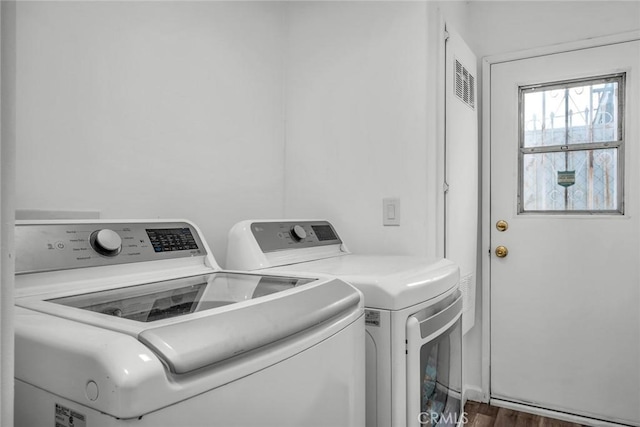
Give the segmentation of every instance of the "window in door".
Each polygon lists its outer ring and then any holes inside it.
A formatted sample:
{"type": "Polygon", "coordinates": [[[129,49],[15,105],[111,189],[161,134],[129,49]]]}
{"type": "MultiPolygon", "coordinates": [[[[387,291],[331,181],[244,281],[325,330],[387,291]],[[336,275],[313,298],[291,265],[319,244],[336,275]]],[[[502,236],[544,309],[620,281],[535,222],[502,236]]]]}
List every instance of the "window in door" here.
{"type": "Polygon", "coordinates": [[[518,213],[624,213],[623,201],[624,131],[624,93],[625,73],[592,78],[519,87],[520,132],[518,213]]]}

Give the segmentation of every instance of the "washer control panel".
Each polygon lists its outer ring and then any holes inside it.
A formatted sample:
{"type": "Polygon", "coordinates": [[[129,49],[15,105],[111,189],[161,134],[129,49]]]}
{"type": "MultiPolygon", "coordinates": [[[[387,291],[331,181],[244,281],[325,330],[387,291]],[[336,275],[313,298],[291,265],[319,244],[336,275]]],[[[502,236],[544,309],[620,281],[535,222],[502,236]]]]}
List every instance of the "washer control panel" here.
{"type": "Polygon", "coordinates": [[[296,222],[292,221],[290,222],[255,222],[251,224],[251,231],[261,250],[266,253],[275,251],[341,244],[342,242],[332,225],[326,221],[304,221],[296,222]]]}
{"type": "Polygon", "coordinates": [[[16,225],[15,239],[16,245],[16,274],[120,264],[207,255],[205,248],[197,232],[190,224],[182,222],[132,223],[20,223],[16,225]]]}

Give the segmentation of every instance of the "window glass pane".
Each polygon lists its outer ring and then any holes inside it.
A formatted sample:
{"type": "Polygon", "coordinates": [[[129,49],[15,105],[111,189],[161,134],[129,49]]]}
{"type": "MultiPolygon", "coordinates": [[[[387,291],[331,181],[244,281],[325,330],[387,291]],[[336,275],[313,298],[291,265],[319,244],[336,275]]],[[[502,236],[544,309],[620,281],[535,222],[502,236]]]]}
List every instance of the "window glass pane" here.
{"type": "Polygon", "coordinates": [[[423,344],[420,350],[420,369],[416,380],[420,381],[421,395],[421,410],[419,417],[421,426],[453,427],[457,426],[461,415],[461,395],[460,390],[462,389],[460,356],[461,352],[461,324],[459,320],[438,338],[423,344]]]}
{"type": "Polygon", "coordinates": [[[618,174],[618,148],[610,149],[584,150],[569,152],[560,152],[525,154],[523,158],[522,206],[524,211],[613,211],[618,210],[617,178],[618,174]]]}
{"type": "Polygon", "coordinates": [[[558,145],[565,145],[566,135],[566,130],[564,116],[564,90],[541,90],[525,93],[524,98],[524,147],[534,147],[558,145]]]}
{"type": "Polygon", "coordinates": [[[569,83],[564,86],[549,88],[532,88],[524,90],[523,103],[523,146],[527,148],[588,143],[594,143],[620,140],[619,129],[620,115],[618,109],[618,98],[619,82],[615,79],[607,79],[578,83],[569,83]]]}

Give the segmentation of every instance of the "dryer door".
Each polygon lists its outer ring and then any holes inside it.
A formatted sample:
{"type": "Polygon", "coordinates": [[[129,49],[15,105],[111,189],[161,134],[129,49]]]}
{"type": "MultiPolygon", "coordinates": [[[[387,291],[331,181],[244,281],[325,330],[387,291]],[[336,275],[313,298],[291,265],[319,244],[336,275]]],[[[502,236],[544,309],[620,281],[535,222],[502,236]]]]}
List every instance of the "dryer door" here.
{"type": "Polygon", "coordinates": [[[462,348],[461,316],[462,300],[460,292],[455,293],[435,306],[429,307],[409,317],[407,323],[407,423],[408,427],[423,426],[456,426],[462,420],[462,348]]]}

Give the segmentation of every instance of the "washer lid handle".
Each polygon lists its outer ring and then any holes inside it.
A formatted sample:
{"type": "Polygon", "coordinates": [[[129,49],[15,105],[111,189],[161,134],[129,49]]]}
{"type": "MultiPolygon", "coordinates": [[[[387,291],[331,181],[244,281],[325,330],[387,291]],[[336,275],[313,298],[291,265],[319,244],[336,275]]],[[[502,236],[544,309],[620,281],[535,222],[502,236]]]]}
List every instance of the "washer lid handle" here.
{"type": "Polygon", "coordinates": [[[280,292],[277,298],[262,297],[253,300],[249,303],[237,303],[237,309],[224,310],[201,317],[145,330],[138,335],[139,340],[158,355],[174,374],[184,374],[256,349],[318,326],[332,319],[345,317],[358,310],[363,311],[360,293],[353,287],[338,279],[330,279],[310,283],[287,291],[280,292]]]}

